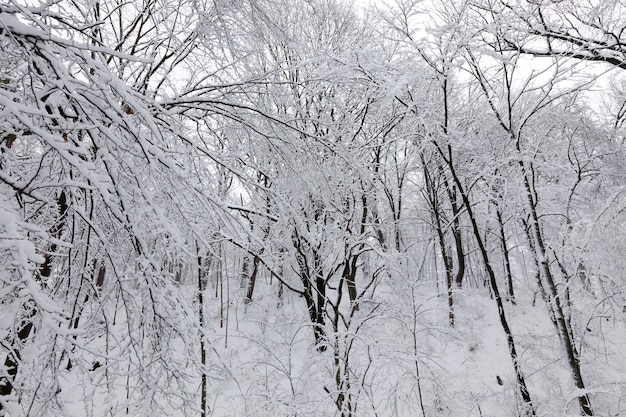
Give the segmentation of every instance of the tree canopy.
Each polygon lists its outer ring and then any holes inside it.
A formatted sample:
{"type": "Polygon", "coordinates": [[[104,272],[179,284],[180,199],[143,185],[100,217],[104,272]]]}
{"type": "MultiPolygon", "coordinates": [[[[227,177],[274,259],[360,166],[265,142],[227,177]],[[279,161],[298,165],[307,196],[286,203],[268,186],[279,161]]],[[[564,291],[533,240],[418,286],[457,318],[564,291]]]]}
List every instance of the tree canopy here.
{"type": "Polygon", "coordinates": [[[6,1],[0,5],[0,416],[119,416],[124,415],[297,416],[599,415],[620,415],[626,395],[623,354],[626,311],[624,145],[626,42],[626,4],[620,1],[393,0],[364,4],[335,0],[88,0],[45,2],[6,1]]]}

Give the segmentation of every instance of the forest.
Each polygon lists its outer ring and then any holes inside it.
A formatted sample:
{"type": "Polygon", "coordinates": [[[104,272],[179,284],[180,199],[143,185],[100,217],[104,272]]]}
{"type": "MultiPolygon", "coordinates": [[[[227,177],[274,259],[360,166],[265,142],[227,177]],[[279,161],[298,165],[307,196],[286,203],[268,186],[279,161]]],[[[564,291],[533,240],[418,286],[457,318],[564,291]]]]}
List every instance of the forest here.
{"type": "Polygon", "coordinates": [[[201,417],[433,417],[626,416],[626,1],[615,0],[0,0],[0,417],[196,416],[201,417]]]}

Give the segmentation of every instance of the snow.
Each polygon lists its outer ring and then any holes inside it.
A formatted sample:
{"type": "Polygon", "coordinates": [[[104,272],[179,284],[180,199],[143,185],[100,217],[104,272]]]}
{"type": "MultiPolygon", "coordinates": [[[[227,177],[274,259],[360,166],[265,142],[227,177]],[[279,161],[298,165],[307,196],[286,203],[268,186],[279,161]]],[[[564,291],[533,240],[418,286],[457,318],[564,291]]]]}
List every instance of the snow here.
{"type": "Polygon", "coordinates": [[[368,17],[332,1],[209,2],[207,8],[199,2],[55,2],[35,6],[13,0],[0,7],[0,379],[11,382],[11,393],[0,396],[0,416],[118,417],[123,415],[357,417],[518,417],[526,414],[500,313],[506,315],[537,416],[579,416],[579,397],[587,395],[597,416],[626,416],[626,285],[623,144],[619,127],[575,112],[578,91],[552,90],[552,80],[570,81],[575,67],[552,56],[550,71],[510,74],[529,59],[494,49],[488,27],[473,27],[490,16],[472,5],[438,14],[429,33],[408,26],[428,20],[430,2],[400,1],[368,17]],[[504,260],[493,208],[502,213],[505,245],[510,251],[516,303],[504,300],[501,313],[488,287],[481,247],[485,247],[498,283],[505,289],[504,260]],[[457,220],[466,269],[463,287],[452,289],[454,327],[451,323],[440,242],[456,264],[453,220],[457,220]],[[579,358],[585,389],[576,386],[549,304],[561,303],[579,358]],[[560,300],[543,300],[538,292],[537,263],[545,263],[554,276],[560,300]],[[475,218],[461,204],[463,191],[475,218]],[[254,287],[249,277],[258,262],[254,287]],[[210,33],[194,25],[212,25],[210,33]]]}

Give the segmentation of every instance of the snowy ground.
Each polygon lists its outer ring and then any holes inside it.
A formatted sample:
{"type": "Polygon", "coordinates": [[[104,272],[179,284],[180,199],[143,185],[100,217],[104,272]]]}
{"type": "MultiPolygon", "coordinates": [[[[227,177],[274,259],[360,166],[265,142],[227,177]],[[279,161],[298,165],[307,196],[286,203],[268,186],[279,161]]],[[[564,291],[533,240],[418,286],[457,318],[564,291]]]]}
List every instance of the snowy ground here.
{"type": "MultiPolygon", "coordinates": [[[[346,328],[331,336],[330,347],[322,353],[314,347],[313,334],[303,298],[285,291],[281,305],[277,304],[276,284],[260,278],[253,303],[245,304],[240,287],[232,286],[223,313],[214,288],[207,288],[206,367],[200,367],[198,334],[163,333],[159,346],[150,345],[155,341],[144,340],[144,352],[123,337],[129,323],[122,310],[108,316],[108,336],[101,331],[106,323],[90,323],[92,339],[79,339],[81,356],[47,357],[47,346],[23,352],[26,360],[56,362],[56,372],[24,376],[34,391],[41,380],[58,390],[39,394],[43,402],[25,405],[13,414],[43,415],[82,416],[152,415],[158,409],[163,415],[200,416],[200,368],[207,373],[207,415],[228,417],[295,416],[339,416],[337,401],[342,389],[354,416],[441,416],[512,417],[521,415],[521,406],[506,339],[498,318],[496,303],[484,287],[455,290],[455,327],[448,324],[447,300],[433,283],[399,278],[378,287],[374,298],[364,303],[346,328]],[[350,384],[338,385],[338,368],[350,384]],[[69,370],[62,365],[71,357],[74,366],[69,370]],[[154,360],[163,361],[154,368],[154,360]]],[[[517,304],[504,304],[529,389],[538,416],[579,416],[577,393],[562,349],[544,303],[525,282],[518,281],[517,304]]],[[[626,416],[626,333],[624,312],[613,300],[572,292],[576,311],[571,311],[577,346],[581,354],[582,371],[596,416],[626,416]]],[[[192,300],[195,288],[182,285],[181,300],[192,300]]],[[[180,329],[193,329],[193,324],[180,320],[180,329]]],[[[196,306],[193,302],[187,308],[191,318],[196,306]]],[[[139,332],[146,323],[138,322],[136,328],[139,332]]],[[[57,343],[70,340],[57,336],[57,343]]]]}

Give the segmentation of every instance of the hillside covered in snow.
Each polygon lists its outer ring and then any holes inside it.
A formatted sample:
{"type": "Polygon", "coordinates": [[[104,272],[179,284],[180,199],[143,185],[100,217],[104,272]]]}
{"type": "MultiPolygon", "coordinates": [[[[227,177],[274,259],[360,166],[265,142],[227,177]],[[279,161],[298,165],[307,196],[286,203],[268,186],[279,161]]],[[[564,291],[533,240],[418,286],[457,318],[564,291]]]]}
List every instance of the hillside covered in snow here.
{"type": "Polygon", "coordinates": [[[384,0],[371,2],[332,0],[65,0],[47,2],[4,0],[0,3],[0,417],[69,417],[168,416],[229,417],[429,417],[626,416],[626,5],[621,1],[384,0]]]}

